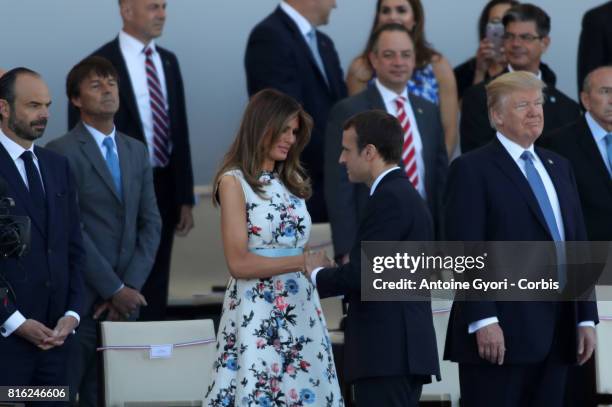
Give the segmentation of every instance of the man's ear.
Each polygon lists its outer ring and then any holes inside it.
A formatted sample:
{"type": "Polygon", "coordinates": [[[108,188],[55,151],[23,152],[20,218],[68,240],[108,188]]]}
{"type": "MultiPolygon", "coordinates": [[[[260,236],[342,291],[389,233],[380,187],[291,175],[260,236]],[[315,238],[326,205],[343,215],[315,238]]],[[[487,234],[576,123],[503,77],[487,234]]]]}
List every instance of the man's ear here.
{"type": "Polygon", "coordinates": [[[588,93],[581,91],[580,94],[580,99],[583,105],[588,112],[590,109],[590,99],[588,93]]]}
{"type": "Polygon", "coordinates": [[[493,107],[490,111],[490,116],[496,128],[497,127],[503,126],[503,118],[501,114],[494,108],[493,107]]]}
{"type": "Polygon", "coordinates": [[[543,53],[547,51],[547,50],[550,45],[551,40],[550,36],[545,36],[545,37],[541,39],[541,40],[543,44],[543,53]]]}
{"type": "Polygon", "coordinates": [[[82,107],[81,100],[80,102],[80,97],[72,97],[70,100],[73,106],[79,109],[82,107]]]}
{"type": "Polygon", "coordinates": [[[8,118],[8,117],[10,113],[10,106],[7,100],[3,99],[0,99],[0,116],[4,119],[8,118]]]}

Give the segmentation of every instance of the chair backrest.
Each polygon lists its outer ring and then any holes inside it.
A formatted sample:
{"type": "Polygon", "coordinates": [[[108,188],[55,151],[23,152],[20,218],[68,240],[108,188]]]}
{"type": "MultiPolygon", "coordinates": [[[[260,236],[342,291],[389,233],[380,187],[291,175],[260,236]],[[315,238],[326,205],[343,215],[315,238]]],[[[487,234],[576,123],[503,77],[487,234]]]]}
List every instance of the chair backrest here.
{"type": "Polygon", "coordinates": [[[102,322],[100,330],[103,373],[105,406],[119,406],[158,405],[191,406],[201,405],[211,373],[215,353],[216,341],[212,320],[193,320],[187,321],[133,322],[102,322]]]}
{"type": "Polygon", "coordinates": [[[609,300],[612,298],[612,287],[608,286],[596,286],[596,295],[599,300],[597,304],[600,322],[596,328],[597,341],[596,352],[595,350],[597,392],[601,394],[612,394],[612,350],[609,345],[612,343],[612,301],[609,300]]]}

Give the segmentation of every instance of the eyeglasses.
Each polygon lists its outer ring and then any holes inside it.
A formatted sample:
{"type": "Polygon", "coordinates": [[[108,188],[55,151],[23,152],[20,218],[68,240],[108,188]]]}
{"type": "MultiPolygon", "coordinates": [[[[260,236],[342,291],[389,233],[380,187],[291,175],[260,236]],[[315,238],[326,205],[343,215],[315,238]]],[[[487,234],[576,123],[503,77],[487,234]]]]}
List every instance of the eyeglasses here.
{"type": "Polygon", "coordinates": [[[535,41],[544,38],[541,36],[535,36],[531,34],[521,34],[517,35],[512,33],[504,33],[502,37],[504,41],[513,41],[517,38],[521,40],[521,42],[531,43],[535,41]]]}

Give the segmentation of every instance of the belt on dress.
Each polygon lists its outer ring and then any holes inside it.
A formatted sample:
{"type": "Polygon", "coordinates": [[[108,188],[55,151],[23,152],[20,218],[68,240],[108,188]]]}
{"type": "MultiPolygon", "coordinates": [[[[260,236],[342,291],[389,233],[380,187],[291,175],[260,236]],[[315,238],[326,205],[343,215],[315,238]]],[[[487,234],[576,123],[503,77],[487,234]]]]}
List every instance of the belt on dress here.
{"type": "Polygon", "coordinates": [[[260,249],[254,248],[249,250],[250,252],[260,256],[267,257],[283,257],[301,255],[303,252],[303,248],[264,248],[260,249]]]}

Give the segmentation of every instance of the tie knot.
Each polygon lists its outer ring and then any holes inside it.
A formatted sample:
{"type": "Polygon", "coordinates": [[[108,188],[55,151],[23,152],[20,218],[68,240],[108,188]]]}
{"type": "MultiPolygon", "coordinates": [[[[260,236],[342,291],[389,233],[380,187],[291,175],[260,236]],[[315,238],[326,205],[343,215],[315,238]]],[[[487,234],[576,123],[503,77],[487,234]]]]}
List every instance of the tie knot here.
{"type": "Polygon", "coordinates": [[[395,100],[396,104],[399,108],[403,107],[405,102],[405,98],[402,96],[398,96],[395,100]]]}
{"type": "Polygon", "coordinates": [[[21,157],[24,162],[33,162],[33,155],[31,151],[27,150],[23,152],[20,157],[21,157]]]}
{"type": "Polygon", "coordinates": [[[113,151],[115,146],[113,141],[111,137],[110,136],[106,136],[104,139],[102,144],[110,151],[113,151]]]}
{"type": "Polygon", "coordinates": [[[520,158],[524,160],[525,161],[529,161],[529,162],[533,161],[533,154],[529,151],[525,151],[521,154],[520,158]]]}
{"type": "Polygon", "coordinates": [[[147,46],[144,50],[144,54],[145,54],[147,58],[151,57],[151,56],[153,52],[152,48],[147,46]]]}

